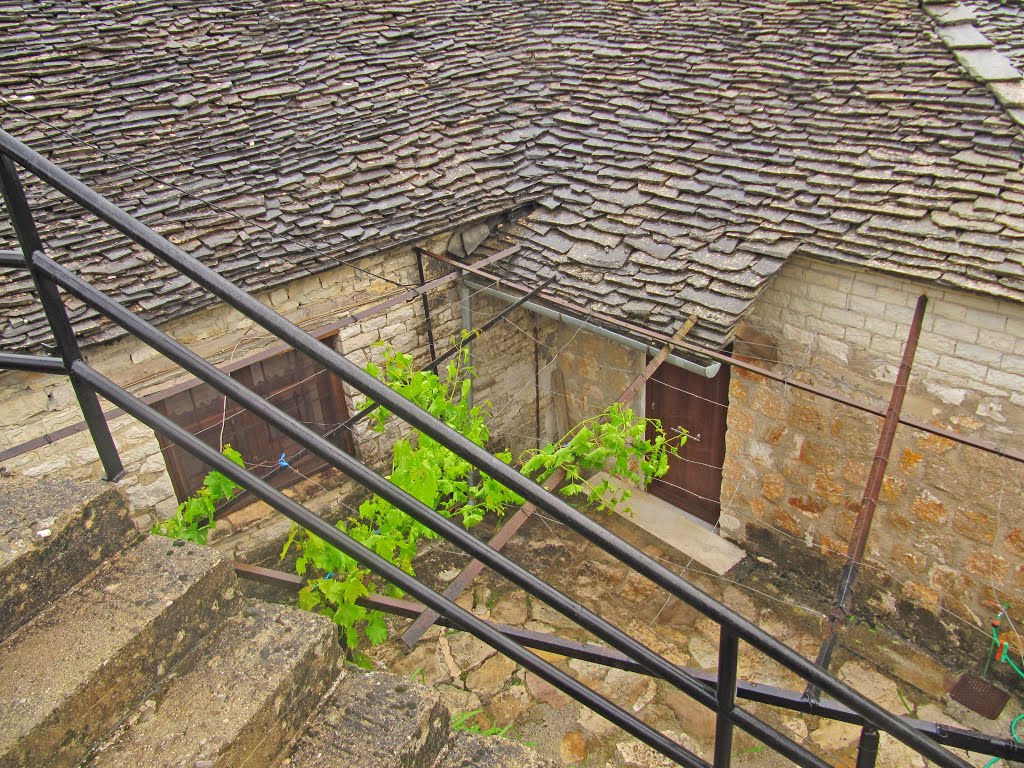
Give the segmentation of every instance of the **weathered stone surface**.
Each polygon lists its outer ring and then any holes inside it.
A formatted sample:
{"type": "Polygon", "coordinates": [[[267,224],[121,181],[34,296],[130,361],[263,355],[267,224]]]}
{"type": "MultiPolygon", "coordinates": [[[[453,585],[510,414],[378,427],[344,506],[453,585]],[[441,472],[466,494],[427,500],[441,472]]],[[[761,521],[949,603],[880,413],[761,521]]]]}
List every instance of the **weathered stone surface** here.
{"type": "Polygon", "coordinates": [[[973,26],[969,24],[956,24],[942,27],[939,31],[940,36],[947,45],[953,49],[988,48],[992,47],[992,43],[973,26]]]}
{"type": "Polygon", "coordinates": [[[490,696],[496,693],[509,681],[516,668],[515,662],[503,655],[495,653],[481,665],[467,675],[465,680],[468,689],[480,694],[490,696]]]}
{"type": "Polygon", "coordinates": [[[448,641],[454,661],[464,671],[472,670],[488,659],[496,654],[495,650],[471,634],[465,632],[461,632],[449,636],[448,641]]]}
{"type": "Polygon", "coordinates": [[[697,738],[712,738],[715,732],[716,718],[715,713],[686,694],[673,688],[665,691],[663,698],[665,705],[669,707],[675,715],[681,731],[697,738]]]}
{"type": "MultiPolygon", "coordinates": [[[[652,748],[636,740],[619,742],[616,746],[616,750],[623,765],[638,768],[666,768],[675,765],[674,761],[663,756],[652,748]]],[[[666,732],[667,735],[677,741],[681,747],[702,758],[706,758],[705,752],[694,740],[684,733],[666,732]]]]}
{"type": "Polygon", "coordinates": [[[559,748],[560,756],[563,762],[567,764],[572,763],[577,763],[583,761],[587,755],[587,748],[586,741],[582,733],[578,731],[571,731],[562,738],[559,748]]]}
{"type": "Polygon", "coordinates": [[[106,559],[134,543],[138,538],[126,499],[112,483],[79,483],[54,479],[26,480],[0,477],[0,588],[0,640],[8,636],[34,615],[56,600],[106,559]]]}
{"type": "Polygon", "coordinates": [[[525,679],[526,686],[529,692],[534,699],[555,709],[560,709],[570,703],[572,700],[569,696],[556,688],[538,676],[531,672],[525,672],[525,679]]]}
{"type": "Polygon", "coordinates": [[[990,49],[969,49],[957,51],[957,57],[972,76],[983,82],[996,82],[1019,81],[1022,74],[1014,68],[1011,60],[1001,53],[990,49]]]}
{"type": "Polygon", "coordinates": [[[334,682],[341,666],[336,626],[326,618],[293,608],[249,601],[241,612],[221,625],[212,643],[198,648],[189,670],[174,679],[156,702],[155,714],[144,710],[141,718],[91,763],[98,768],[132,768],[147,764],[233,766],[247,763],[269,765],[296,734],[334,682]]]}
{"type": "Polygon", "coordinates": [[[496,727],[503,727],[508,724],[516,722],[520,717],[530,709],[534,702],[524,686],[516,684],[509,687],[492,697],[487,707],[496,727]]]}
{"type": "Polygon", "coordinates": [[[480,768],[484,766],[495,768],[556,768],[558,764],[541,758],[530,748],[507,739],[478,736],[462,732],[450,749],[439,761],[436,768],[480,768]]]}
{"type": "Polygon", "coordinates": [[[364,768],[369,765],[384,768],[431,768],[449,739],[449,714],[436,692],[398,677],[381,673],[363,673],[352,671],[344,678],[310,723],[289,754],[291,768],[364,768]]]}
{"type": "Polygon", "coordinates": [[[491,611],[491,619],[496,622],[518,626],[524,625],[528,618],[528,607],[525,593],[516,591],[498,601],[491,611]]]}
{"type": "Polygon", "coordinates": [[[809,737],[812,742],[828,752],[839,752],[856,744],[859,738],[860,728],[857,726],[836,721],[825,721],[811,732],[809,737]]]}
{"type": "Polygon", "coordinates": [[[104,564],[94,575],[48,608],[0,646],[0,761],[16,764],[75,765],[92,745],[137,701],[232,611],[238,600],[231,563],[213,550],[189,545],[178,546],[166,539],[152,536],[118,558],[104,564]]]}
{"type": "Polygon", "coordinates": [[[400,658],[391,665],[391,670],[398,674],[431,685],[450,681],[453,676],[444,661],[437,646],[431,643],[421,643],[406,655],[400,658]]]}

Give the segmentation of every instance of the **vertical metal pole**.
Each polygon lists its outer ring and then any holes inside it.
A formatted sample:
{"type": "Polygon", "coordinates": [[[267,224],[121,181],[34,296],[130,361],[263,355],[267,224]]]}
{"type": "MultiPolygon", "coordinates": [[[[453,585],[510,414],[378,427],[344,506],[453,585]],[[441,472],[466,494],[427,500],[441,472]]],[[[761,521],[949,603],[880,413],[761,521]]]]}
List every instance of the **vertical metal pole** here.
{"type": "MultiPolygon", "coordinates": [[[[43,246],[31,214],[30,207],[13,162],[4,155],[0,159],[0,186],[10,217],[60,354],[69,373],[74,362],[83,358],[64,305],[56,285],[37,270],[33,262],[33,253],[43,253],[43,246]]],[[[125,473],[95,390],[72,374],[68,375],[103,467],[106,480],[115,481],[125,473]]]]}
{"type": "MultiPolygon", "coordinates": [[[[464,274],[459,281],[460,291],[460,303],[463,335],[471,333],[473,329],[471,295],[464,274]]],[[[471,382],[466,399],[466,408],[472,411],[473,403],[474,386],[471,382]]],[[[477,483],[478,472],[475,467],[470,470],[468,481],[471,487],[477,483]]],[[[472,347],[467,347],[467,364],[472,366],[472,347]]],[[[473,499],[467,499],[467,506],[473,506],[473,499]]]]}
{"type": "Polygon", "coordinates": [[[875,728],[868,726],[864,726],[861,731],[855,768],[874,768],[876,764],[879,748],[879,733],[875,728]]]}
{"type": "MultiPolygon", "coordinates": [[[[837,641],[842,622],[849,615],[852,605],[855,584],[866,547],[866,544],[895,436],[921,331],[928,299],[924,294],[918,299],[889,404],[885,415],[876,450],[848,548],[847,560],[843,567],[828,621],[828,630],[815,662],[824,670],[828,669],[837,641]]],[[[817,701],[821,692],[810,684],[804,694],[812,701],[817,701]]]]}
{"type": "MultiPolygon", "coordinates": [[[[437,357],[430,310],[426,290],[421,295],[425,326],[428,340],[429,351],[431,363],[428,364],[428,368],[435,374],[437,374],[437,364],[435,361],[437,357]]],[[[420,286],[424,285],[426,281],[422,254],[419,249],[415,249],[420,286]]]]}
{"type": "Polygon", "coordinates": [[[733,722],[732,713],[735,707],[737,685],[739,640],[724,624],[720,631],[720,638],[716,696],[717,700],[717,715],[713,765],[717,768],[730,768],[733,738],[733,722]]]}

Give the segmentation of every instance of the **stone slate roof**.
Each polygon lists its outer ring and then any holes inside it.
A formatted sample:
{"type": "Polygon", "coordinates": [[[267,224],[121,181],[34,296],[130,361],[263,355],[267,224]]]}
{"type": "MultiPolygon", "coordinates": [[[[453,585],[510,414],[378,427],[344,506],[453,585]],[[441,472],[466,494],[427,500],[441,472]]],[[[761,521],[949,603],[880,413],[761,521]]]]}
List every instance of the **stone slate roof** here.
{"type": "Polygon", "coordinates": [[[1024,7],[1019,0],[969,0],[969,7],[973,6],[975,10],[975,26],[1008,57],[1019,72],[1024,72],[1024,7]]]}
{"type": "MultiPolygon", "coordinates": [[[[492,237],[485,249],[519,242],[525,249],[505,270],[525,280],[556,273],[558,292],[569,300],[670,332],[693,310],[703,318],[694,335],[711,344],[725,344],[740,317],[790,254],[806,254],[1024,301],[1024,136],[1013,115],[961,65],[939,35],[940,25],[910,0],[690,0],[686,2],[533,2],[406,0],[384,6],[368,2],[287,3],[240,0],[205,6],[179,0],[130,0],[114,5],[39,0],[0,6],[0,95],[5,127],[228,276],[254,290],[529,203],[533,211],[492,237]],[[24,113],[91,142],[74,144],[24,113]]],[[[157,320],[178,316],[207,301],[186,280],[173,277],[117,235],[98,232],[85,214],[60,223],[60,204],[33,186],[50,252],[157,320]]],[[[0,342],[7,349],[37,346],[47,333],[22,281],[0,276],[0,342]]],[[[83,310],[75,316],[81,331],[95,340],[109,333],[83,310]]]]}

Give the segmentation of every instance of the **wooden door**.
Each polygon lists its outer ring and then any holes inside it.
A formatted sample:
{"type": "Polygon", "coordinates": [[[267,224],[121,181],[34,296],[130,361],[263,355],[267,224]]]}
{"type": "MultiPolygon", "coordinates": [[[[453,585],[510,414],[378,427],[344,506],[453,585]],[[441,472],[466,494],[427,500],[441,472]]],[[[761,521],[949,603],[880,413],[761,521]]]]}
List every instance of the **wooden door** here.
{"type": "Polygon", "coordinates": [[[671,435],[679,428],[686,429],[690,435],[678,458],[671,458],[669,470],[664,477],[653,481],[649,492],[712,524],[717,523],[720,510],[720,496],[725,449],[729,380],[729,367],[723,365],[715,378],[710,379],[666,363],[662,365],[648,382],[646,393],[647,417],[660,419],[666,432],[671,435]]]}
{"type": "MultiPolygon", "coordinates": [[[[301,449],[296,442],[206,384],[200,384],[154,403],[154,408],[213,447],[220,447],[223,423],[223,442],[229,444],[241,453],[248,466],[262,477],[276,466],[283,453],[295,472],[277,472],[273,477],[274,487],[283,488],[323,469],[326,463],[310,451],[295,459],[301,449]]],[[[268,399],[286,413],[321,434],[348,418],[340,379],[325,370],[302,353],[292,350],[234,370],[230,375],[260,396],[268,399]]],[[[158,439],[176,495],[181,502],[201,487],[209,467],[159,434],[158,439]]],[[[349,453],[353,451],[351,434],[345,429],[330,440],[349,453]]],[[[224,506],[224,510],[232,508],[234,501],[224,506]]]]}

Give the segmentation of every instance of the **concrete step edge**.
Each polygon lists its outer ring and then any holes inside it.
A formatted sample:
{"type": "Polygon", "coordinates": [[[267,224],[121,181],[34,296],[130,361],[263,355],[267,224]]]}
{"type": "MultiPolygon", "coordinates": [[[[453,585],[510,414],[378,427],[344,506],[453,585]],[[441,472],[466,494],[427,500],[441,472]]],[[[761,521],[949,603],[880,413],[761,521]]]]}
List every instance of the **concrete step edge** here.
{"type": "Polygon", "coordinates": [[[75,586],[109,558],[132,547],[140,538],[130,515],[129,502],[118,488],[111,483],[44,479],[0,478],[0,518],[5,532],[0,533],[0,643],[75,586]]]}
{"type": "Polygon", "coordinates": [[[451,737],[449,713],[437,692],[429,688],[411,683],[404,678],[380,672],[366,672],[354,669],[349,671],[288,751],[286,758],[277,764],[281,768],[362,768],[431,768],[451,737]]]}
{"type": "Polygon", "coordinates": [[[206,636],[236,610],[240,598],[230,561],[213,550],[153,536],[107,563],[0,644],[0,766],[73,766],[77,763],[206,636]]]}
{"type": "Polygon", "coordinates": [[[97,752],[88,763],[91,768],[127,768],[142,765],[198,765],[221,768],[270,764],[295,736],[337,678],[341,666],[336,626],[322,616],[283,606],[247,600],[240,613],[224,622],[210,641],[174,671],[161,692],[145,702],[119,736],[97,752]]]}

